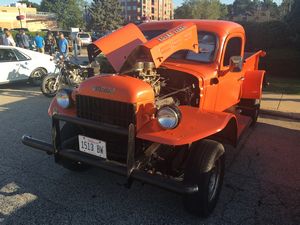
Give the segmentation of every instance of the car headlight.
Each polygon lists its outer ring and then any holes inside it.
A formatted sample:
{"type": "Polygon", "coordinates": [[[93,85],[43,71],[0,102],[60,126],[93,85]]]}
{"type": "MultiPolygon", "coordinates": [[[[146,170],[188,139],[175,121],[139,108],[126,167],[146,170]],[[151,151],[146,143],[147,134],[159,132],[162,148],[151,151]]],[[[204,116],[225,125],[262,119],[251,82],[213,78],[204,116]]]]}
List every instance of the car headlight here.
{"type": "Polygon", "coordinates": [[[65,109],[70,107],[72,104],[72,100],[71,95],[72,91],[68,89],[62,89],[58,91],[56,95],[56,100],[59,106],[65,109]]]}
{"type": "Polygon", "coordinates": [[[161,108],[160,108],[157,113],[157,119],[160,126],[165,129],[173,129],[177,127],[180,122],[181,118],[181,114],[180,110],[176,107],[170,106],[165,106],[161,108]]]}

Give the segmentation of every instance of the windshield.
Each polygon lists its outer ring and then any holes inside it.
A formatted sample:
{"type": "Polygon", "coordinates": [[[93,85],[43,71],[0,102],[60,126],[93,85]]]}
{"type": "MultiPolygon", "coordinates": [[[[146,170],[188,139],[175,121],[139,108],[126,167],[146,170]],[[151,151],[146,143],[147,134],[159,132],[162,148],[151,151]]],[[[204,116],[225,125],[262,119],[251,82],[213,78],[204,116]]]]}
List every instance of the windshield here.
{"type": "MultiPolygon", "coordinates": [[[[217,43],[217,40],[215,35],[211,33],[207,32],[199,31],[198,33],[199,53],[195,53],[191,51],[187,50],[182,50],[177,52],[173,54],[170,58],[190,60],[200,62],[209,63],[214,61],[217,43]]],[[[142,31],[147,40],[149,40],[167,31],[165,30],[149,30],[147,31],[142,31]]]]}
{"type": "Polygon", "coordinates": [[[89,34],[78,34],[79,38],[89,38],[90,37],[89,34]]]}

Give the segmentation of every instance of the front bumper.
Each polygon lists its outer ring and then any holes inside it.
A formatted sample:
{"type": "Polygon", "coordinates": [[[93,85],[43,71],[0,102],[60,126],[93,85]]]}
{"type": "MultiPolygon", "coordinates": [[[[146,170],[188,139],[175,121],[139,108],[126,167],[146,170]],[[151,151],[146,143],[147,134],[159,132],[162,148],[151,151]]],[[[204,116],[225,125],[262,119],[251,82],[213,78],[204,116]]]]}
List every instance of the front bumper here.
{"type": "Polygon", "coordinates": [[[65,158],[107,170],[123,176],[127,176],[128,181],[132,181],[135,180],[162,188],[174,192],[181,194],[191,194],[198,191],[198,185],[187,185],[180,181],[156,174],[149,174],[142,170],[135,168],[135,161],[134,157],[135,147],[135,132],[134,125],[130,124],[128,129],[108,126],[108,125],[84,119],[71,117],[55,114],[52,118],[52,137],[53,143],[51,144],[36,139],[24,134],[22,138],[22,143],[33,148],[46,152],[48,154],[53,154],[65,158]],[[71,123],[106,132],[112,132],[120,135],[124,135],[128,136],[128,141],[127,164],[122,164],[117,162],[99,158],[89,155],[89,154],[71,149],[61,149],[60,132],[60,121],[71,123]]]}

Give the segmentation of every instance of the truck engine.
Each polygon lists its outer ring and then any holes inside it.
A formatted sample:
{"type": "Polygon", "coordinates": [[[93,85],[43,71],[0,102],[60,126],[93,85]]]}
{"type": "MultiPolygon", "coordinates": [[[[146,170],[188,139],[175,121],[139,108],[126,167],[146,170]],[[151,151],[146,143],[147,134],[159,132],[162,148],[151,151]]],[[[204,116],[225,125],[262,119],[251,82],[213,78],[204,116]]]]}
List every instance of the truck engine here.
{"type": "Polygon", "coordinates": [[[199,104],[200,93],[198,81],[194,76],[178,71],[172,70],[162,67],[156,68],[153,62],[136,62],[129,74],[130,75],[143,81],[151,85],[154,91],[156,107],[159,109],[161,106],[168,105],[183,105],[198,106],[199,104]]]}

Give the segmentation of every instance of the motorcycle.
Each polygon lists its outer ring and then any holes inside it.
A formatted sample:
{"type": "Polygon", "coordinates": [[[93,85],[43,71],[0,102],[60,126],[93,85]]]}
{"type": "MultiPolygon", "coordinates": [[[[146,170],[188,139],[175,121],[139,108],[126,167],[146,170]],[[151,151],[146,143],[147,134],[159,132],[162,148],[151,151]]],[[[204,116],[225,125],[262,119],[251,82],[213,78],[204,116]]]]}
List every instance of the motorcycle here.
{"type": "Polygon", "coordinates": [[[54,59],[54,62],[56,66],[54,73],[47,74],[44,78],[41,85],[41,90],[43,94],[47,97],[54,97],[59,89],[66,86],[74,88],[77,87],[83,81],[89,77],[88,69],[90,68],[90,65],[85,66],[77,64],[73,62],[71,62],[69,58],[65,58],[62,56],[58,54],[57,53],[54,59]]]}

